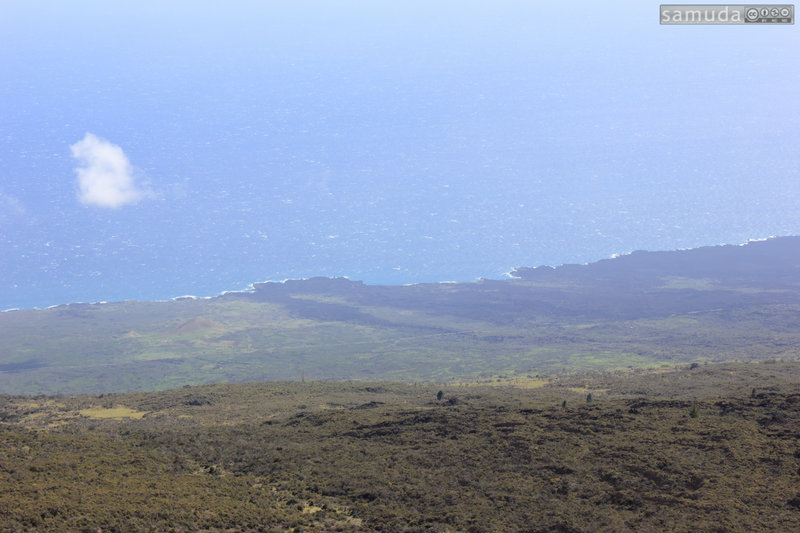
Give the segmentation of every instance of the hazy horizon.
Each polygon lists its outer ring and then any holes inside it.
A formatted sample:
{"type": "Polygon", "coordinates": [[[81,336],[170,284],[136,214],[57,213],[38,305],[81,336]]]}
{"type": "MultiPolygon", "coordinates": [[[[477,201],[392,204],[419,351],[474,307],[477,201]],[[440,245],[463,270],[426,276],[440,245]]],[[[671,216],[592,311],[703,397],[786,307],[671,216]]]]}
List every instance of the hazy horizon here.
{"type": "Polygon", "coordinates": [[[602,8],[587,2],[548,6],[522,2],[405,2],[401,5],[360,2],[235,2],[222,7],[210,2],[151,3],[79,1],[0,4],[0,68],[5,73],[0,94],[0,309],[42,307],[73,302],[168,299],[186,294],[209,296],[242,289],[258,281],[327,276],[390,284],[499,278],[515,267],[589,262],[636,250],[670,250],[800,234],[800,126],[798,34],[794,26],[660,26],[657,2],[617,2],[602,8]]]}

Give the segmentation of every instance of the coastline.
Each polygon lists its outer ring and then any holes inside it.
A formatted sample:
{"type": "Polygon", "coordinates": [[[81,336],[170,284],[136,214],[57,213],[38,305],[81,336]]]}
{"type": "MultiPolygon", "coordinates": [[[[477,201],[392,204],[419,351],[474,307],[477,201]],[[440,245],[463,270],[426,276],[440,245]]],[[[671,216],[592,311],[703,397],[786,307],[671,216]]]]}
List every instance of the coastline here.
{"type": "Polygon", "coordinates": [[[344,279],[361,282],[365,285],[390,287],[397,286],[414,286],[436,284],[450,284],[473,283],[481,281],[504,281],[521,279],[519,272],[553,272],[566,267],[585,267],[607,261],[611,261],[626,258],[640,252],[653,253],[685,252],[697,250],[734,246],[740,247],[755,243],[766,242],[777,239],[799,237],[795,235],[772,235],[767,237],[751,238],[742,243],[726,243],[668,250],[637,250],[615,253],[610,256],[583,263],[564,263],[556,265],[516,266],[502,273],[497,277],[477,277],[470,280],[450,280],[422,281],[406,283],[370,283],[357,280],[351,280],[348,276],[324,275],[276,280],[269,279],[250,283],[247,287],[237,290],[223,290],[214,294],[199,295],[187,294],[171,297],[151,298],[141,298],[133,297],[116,300],[80,301],[25,307],[16,306],[5,309],[0,309],[0,313],[33,310],[42,310],[74,305],[101,305],[109,303],[119,303],[128,301],[149,302],[168,302],[186,300],[211,299],[233,294],[247,294],[255,292],[256,286],[267,284],[284,284],[288,282],[299,282],[317,279],[344,279]]]}

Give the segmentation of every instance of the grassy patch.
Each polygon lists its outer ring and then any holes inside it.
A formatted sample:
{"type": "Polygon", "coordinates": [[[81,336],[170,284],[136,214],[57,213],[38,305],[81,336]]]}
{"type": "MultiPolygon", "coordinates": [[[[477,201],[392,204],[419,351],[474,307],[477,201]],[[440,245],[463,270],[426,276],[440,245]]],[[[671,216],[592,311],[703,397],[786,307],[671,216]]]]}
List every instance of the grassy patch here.
{"type": "Polygon", "coordinates": [[[667,289],[681,289],[704,290],[711,290],[715,289],[718,283],[716,280],[707,278],[692,278],[676,276],[670,276],[663,279],[664,283],[658,288],[667,289]]]}
{"type": "Polygon", "coordinates": [[[86,417],[96,419],[139,419],[148,413],[121,406],[107,408],[95,407],[79,410],[79,414],[86,417]]]}

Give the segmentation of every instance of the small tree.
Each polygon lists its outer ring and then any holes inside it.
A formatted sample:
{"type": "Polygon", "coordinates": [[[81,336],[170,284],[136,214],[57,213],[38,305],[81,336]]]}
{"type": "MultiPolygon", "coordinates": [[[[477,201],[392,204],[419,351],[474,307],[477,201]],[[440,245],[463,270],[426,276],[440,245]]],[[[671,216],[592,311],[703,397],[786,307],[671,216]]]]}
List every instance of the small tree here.
{"type": "Polygon", "coordinates": [[[441,389],[437,394],[436,397],[437,397],[437,401],[441,401],[443,397],[444,393],[441,389]]]}
{"type": "Polygon", "coordinates": [[[591,403],[593,401],[593,397],[591,393],[589,393],[588,395],[587,393],[586,401],[587,403],[591,403]]]}

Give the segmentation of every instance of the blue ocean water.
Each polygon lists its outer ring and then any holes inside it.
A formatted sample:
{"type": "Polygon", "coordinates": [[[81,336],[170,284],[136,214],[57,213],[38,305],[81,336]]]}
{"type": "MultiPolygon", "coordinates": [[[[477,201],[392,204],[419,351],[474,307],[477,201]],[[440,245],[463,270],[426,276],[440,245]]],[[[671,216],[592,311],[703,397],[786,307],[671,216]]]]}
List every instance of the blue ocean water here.
{"type": "Polygon", "coordinates": [[[0,13],[0,217],[0,309],[40,307],[71,302],[206,296],[248,287],[252,282],[325,275],[392,284],[503,277],[512,267],[592,261],[637,249],[665,250],[800,233],[800,102],[800,39],[794,27],[659,27],[657,4],[622,2],[596,13],[591,2],[545,7],[536,3],[410,2],[391,6],[362,2],[235,3],[224,8],[208,3],[173,2],[166,6],[88,2],[3,4],[0,13]],[[81,204],[71,149],[89,132],[120,148],[133,166],[134,183],[144,194],[138,202],[114,208],[81,204]]]}

